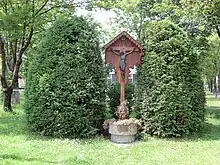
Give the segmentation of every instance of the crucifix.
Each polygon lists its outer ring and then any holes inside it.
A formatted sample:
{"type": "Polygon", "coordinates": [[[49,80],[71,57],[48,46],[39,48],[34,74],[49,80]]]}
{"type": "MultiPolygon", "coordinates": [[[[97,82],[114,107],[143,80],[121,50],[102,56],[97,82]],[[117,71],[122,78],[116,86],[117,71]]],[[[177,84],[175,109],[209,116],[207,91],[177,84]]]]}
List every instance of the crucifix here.
{"type": "Polygon", "coordinates": [[[105,46],[105,56],[106,62],[112,65],[116,72],[117,80],[120,85],[120,104],[118,107],[118,111],[117,113],[120,120],[126,119],[127,108],[125,98],[125,87],[128,82],[129,72],[130,72],[130,68],[134,68],[135,65],[140,64],[142,52],[142,48],[141,47],[128,33],[124,32],[123,32],[117,36],[105,46]]]}
{"type": "Polygon", "coordinates": [[[121,87],[120,90],[121,88],[120,97],[120,104],[122,104],[125,100],[125,85],[127,84],[128,74],[126,74],[130,72],[127,72],[126,63],[127,63],[126,59],[130,57],[127,56],[131,55],[131,53],[135,51],[135,48],[131,47],[133,48],[125,48],[124,46],[121,48],[113,48],[111,49],[114,54],[118,56],[119,56],[120,60],[119,58],[119,65],[117,66],[120,66],[116,68],[116,72],[118,81],[120,83],[121,87]],[[126,77],[126,82],[125,80],[126,77]]]}

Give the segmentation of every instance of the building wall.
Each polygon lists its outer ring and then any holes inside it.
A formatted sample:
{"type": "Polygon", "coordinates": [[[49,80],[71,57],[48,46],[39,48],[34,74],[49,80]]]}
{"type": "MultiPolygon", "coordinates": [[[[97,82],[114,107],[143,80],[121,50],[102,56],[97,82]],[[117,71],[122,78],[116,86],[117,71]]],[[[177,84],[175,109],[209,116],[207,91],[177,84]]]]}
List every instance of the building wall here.
{"type": "MultiPolygon", "coordinates": [[[[130,69],[130,71],[128,79],[130,83],[135,84],[136,84],[136,69],[134,68],[135,69],[130,69]]],[[[113,69],[110,73],[109,71],[108,81],[110,84],[114,84],[118,81],[117,80],[116,74],[114,70],[113,69]]]]}

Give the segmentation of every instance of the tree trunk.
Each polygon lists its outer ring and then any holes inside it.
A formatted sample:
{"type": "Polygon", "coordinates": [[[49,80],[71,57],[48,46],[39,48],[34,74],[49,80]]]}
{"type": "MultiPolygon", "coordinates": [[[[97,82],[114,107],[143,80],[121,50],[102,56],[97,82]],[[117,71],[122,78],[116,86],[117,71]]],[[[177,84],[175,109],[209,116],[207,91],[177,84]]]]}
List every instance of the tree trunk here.
{"type": "Polygon", "coordinates": [[[211,86],[209,78],[207,82],[208,86],[208,91],[211,91],[211,86]]]}
{"type": "Polygon", "coordinates": [[[218,94],[220,94],[220,72],[218,75],[218,87],[217,85],[218,90],[218,94]]]}
{"type": "Polygon", "coordinates": [[[216,81],[216,77],[215,75],[213,84],[214,88],[213,93],[216,93],[217,91],[217,85],[216,81]]]}
{"type": "Polygon", "coordinates": [[[212,94],[213,90],[213,81],[214,80],[210,79],[210,91],[212,94]]]}
{"type": "Polygon", "coordinates": [[[11,99],[11,97],[13,90],[10,86],[9,88],[4,88],[3,91],[3,108],[5,112],[12,112],[11,99]]]}
{"type": "Polygon", "coordinates": [[[217,77],[216,79],[217,76],[214,77],[214,83],[213,81],[214,85],[214,91],[213,91],[215,95],[215,98],[217,98],[217,91],[218,93],[217,84],[217,77]]]}
{"type": "Polygon", "coordinates": [[[219,39],[220,37],[220,26],[218,25],[216,25],[216,32],[217,32],[219,39]]]}

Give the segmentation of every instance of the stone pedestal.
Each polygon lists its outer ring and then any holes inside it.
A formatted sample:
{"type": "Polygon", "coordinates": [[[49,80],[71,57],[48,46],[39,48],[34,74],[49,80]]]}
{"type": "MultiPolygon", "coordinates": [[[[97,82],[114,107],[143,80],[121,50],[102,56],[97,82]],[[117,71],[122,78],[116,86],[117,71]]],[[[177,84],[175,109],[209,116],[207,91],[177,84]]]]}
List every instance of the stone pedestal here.
{"type": "Polygon", "coordinates": [[[12,92],[11,101],[12,104],[20,104],[20,93],[18,90],[17,92],[15,88],[15,91],[12,92]]]}
{"type": "Polygon", "coordinates": [[[109,132],[111,135],[111,141],[117,143],[131,143],[135,141],[135,136],[137,133],[137,124],[133,123],[131,123],[128,125],[124,125],[122,121],[122,123],[115,122],[113,122],[109,124],[109,132]]]}

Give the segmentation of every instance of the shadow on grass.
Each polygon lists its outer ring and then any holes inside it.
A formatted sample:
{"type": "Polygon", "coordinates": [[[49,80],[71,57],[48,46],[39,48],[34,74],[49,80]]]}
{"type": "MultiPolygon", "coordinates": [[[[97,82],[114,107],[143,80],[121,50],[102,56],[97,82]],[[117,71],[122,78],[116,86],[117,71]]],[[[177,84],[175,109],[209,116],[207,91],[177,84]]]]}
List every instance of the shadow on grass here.
{"type": "Polygon", "coordinates": [[[213,141],[220,140],[220,125],[216,125],[209,123],[205,122],[205,125],[202,131],[198,133],[191,134],[183,137],[176,138],[172,137],[174,138],[164,138],[169,141],[186,142],[190,142],[207,141],[213,141]]]}
{"type": "Polygon", "coordinates": [[[53,139],[51,137],[47,137],[38,135],[34,135],[36,134],[30,132],[28,129],[26,118],[25,114],[8,113],[8,114],[6,113],[2,116],[0,116],[0,135],[11,136],[17,136],[22,135],[26,136],[26,140],[49,140],[53,139]]]}
{"type": "Polygon", "coordinates": [[[0,116],[0,135],[16,135],[25,134],[26,132],[26,122],[25,115],[23,114],[19,114],[13,113],[9,114],[5,113],[4,115],[0,116]]]}
{"type": "Polygon", "coordinates": [[[73,165],[77,164],[84,165],[91,165],[94,164],[90,161],[92,160],[87,160],[80,158],[76,157],[76,156],[72,158],[70,158],[62,162],[60,162],[50,161],[38,158],[27,158],[20,156],[22,155],[16,154],[0,154],[0,159],[6,160],[10,159],[8,160],[27,161],[31,162],[33,161],[37,161],[41,164],[57,164],[61,163],[61,164],[63,163],[69,165],[73,165]]]}
{"type": "Polygon", "coordinates": [[[26,140],[49,140],[53,139],[52,137],[48,137],[35,134],[31,132],[28,128],[25,114],[23,113],[17,113],[13,112],[13,113],[4,112],[2,113],[1,111],[0,118],[0,135],[13,136],[25,135],[26,136],[26,140]]]}
{"type": "Polygon", "coordinates": [[[211,122],[205,122],[205,124],[203,130],[199,133],[195,135],[193,135],[189,137],[186,138],[189,140],[197,141],[200,140],[205,141],[220,140],[220,107],[214,106],[206,106],[206,118],[210,120],[214,120],[211,122]]]}
{"type": "MultiPolygon", "coordinates": [[[[35,140],[48,141],[57,139],[62,140],[67,139],[65,138],[56,138],[49,136],[45,136],[41,135],[31,132],[28,128],[26,117],[24,113],[13,112],[13,113],[4,112],[0,112],[0,135],[11,136],[15,136],[24,135],[26,140],[28,141],[35,140]]],[[[85,140],[87,143],[91,140],[86,138],[84,139],[80,139],[82,145],[85,140]]],[[[79,140],[79,139],[75,139],[69,138],[69,140],[79,140]]]]}
{"type": "Polygon", "coordinates": [[[206,118],[210,118],[209,119],[214,121],[211,123],[206,122],[203,130],[200,135],[200,139],[203,140],[220,140],[220,107],[218,106],[207,106],[206,109],[206,118]]]}
{"type": "Polygon", "coordinates": [[[34,161],[38,161],[42,163],[46,163],[57,164],[58,162],[51,161],[47,161],[42,159],[36,158],[27,158],[20,156],[22,155],[16,154],[0,154],[0,159],[7,160],[8,159],[20,161],[31,161],[29,162],[34,161]]]}
{"type": "Polygon", "coordinates": [[[201,134],[199,135],[202,135],[198,138],[201,140],[208,141],[216,140],[220,140],[220,125],[216,125],[209,123],[205,123],[205,126],[201,134]]]}
{"type": "Polygon", "coordinates": [[[210,120],[212,120],[212,122],[205,122],[205,124],[203,130],[199,133],[186,138],[186,140],[199,141],[197,140],[204,141],[209,141],[216,140],[220,140],[220,107],[214,106],[207,106],[206,109],[206,118],[210,120]]]}
{"type": "Polygon", "coordinates": [[[207,106],[206,109],[207,109],[206,114],[207,117],[213,118],[220,119],[220,107],[214,106],[207,106]]]}

